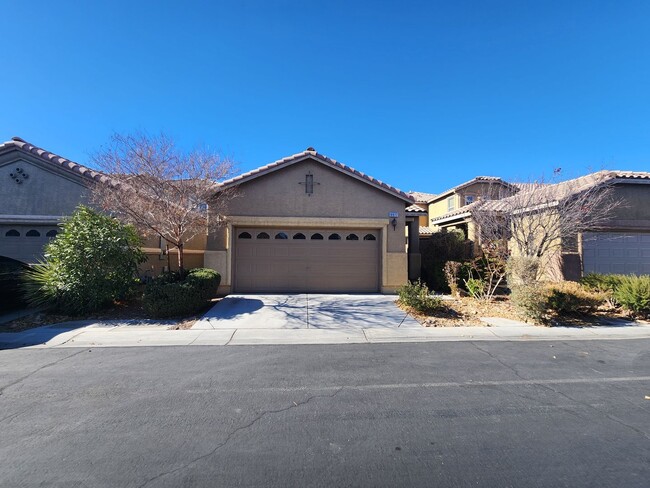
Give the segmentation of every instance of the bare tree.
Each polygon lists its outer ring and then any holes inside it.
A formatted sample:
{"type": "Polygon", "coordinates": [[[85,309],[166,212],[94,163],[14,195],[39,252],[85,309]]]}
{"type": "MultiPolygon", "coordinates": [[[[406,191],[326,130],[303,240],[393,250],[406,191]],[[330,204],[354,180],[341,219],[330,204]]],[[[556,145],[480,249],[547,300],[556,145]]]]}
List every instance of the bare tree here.
{"type": "Polygon", "coordinates": [[[234,195],[234,190],[220,187],[219,182],[231,176],[234,168],[231,161],[220,157],[217,153],[200,149],[185,151],[177,147],[172,139],[166,135],[151,136],[143,133],[125,135],[114,134],[109,145],[93,155],[93,161],[107,176],[93,185],[91,194],[93,202],[103,210],[111,212],[124,221],[132,224],[145,236],[158,236],[178,250],[178,265],[180,272],[184,273],[184,245],[199,234],[208,232],[224,223],[223,217],[229,201],[234,195]]]}
{"type": "Polygon", "coordinates": [[[478,203],[472,211],[472,216],[477,226],[481,247],[497,241],[508,241],[511,254],[538,261],[551,258],[568,246],[577,246],[577,236],[585,231],[596,230],[605,226],[612,216],[612,212],[622,204],[615,197],[612,186],[615,179],[615,172],[601,171],[583,177],[554,184],[546,184],[537,182],[521,185],[521,190],[511,196],[495,201],[484,200],[478,203]]]}

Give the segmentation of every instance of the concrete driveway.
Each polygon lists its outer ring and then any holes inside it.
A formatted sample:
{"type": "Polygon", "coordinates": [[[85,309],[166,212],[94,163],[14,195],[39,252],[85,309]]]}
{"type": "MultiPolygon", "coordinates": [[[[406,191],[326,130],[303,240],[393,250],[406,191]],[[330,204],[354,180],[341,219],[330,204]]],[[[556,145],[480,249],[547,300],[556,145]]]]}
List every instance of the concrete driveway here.
{"type": "Polygon", "coordinates": [[[395,305],[396,295],[299,294],[268,295],[230,295],[220,301],[194,325],[191,329],[357,329],[380,328],[386,329],[405,328],[421,328],[420,324],[395,305]]]}

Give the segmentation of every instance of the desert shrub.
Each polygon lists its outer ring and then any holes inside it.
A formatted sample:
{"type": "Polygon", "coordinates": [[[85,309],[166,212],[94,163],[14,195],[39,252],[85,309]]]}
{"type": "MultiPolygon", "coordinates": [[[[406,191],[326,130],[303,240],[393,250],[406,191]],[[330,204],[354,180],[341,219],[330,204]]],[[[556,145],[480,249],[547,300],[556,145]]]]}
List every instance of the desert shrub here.
{"type": "Polygon", "coordinates": [[[590,273],[581,278],[580,283],[588,290],[605,294],[607,302],[610,306],[618,306],[619,304],[615,297],[615,293],[625,277],[626,275],[590,273]]]}
{"type": "Polygon", "coordinates": [[[157,318],[186,316],[194,314],[202,309],[210,298],[215,297],[221,276],[216,271],[204,268],[197,268],[189,271],[183,279],[179,273],[165,273],[155,279],[145,287],[143,298],[143,305],[148,315],[157,318]]]}
{"type": "Polygon", "coordinates": [[[580,313],[593,313],[605,300],[606,296],[601,292],[594,292],[586,289],[576,282],[566,281],[567,282],[551,283],[546,285],[546,306],[548,310],[558,315],[568,315],[580,313]]]}
{"type": "Polygon", "coordinates": [[[461,268],[462,266],[460,262],[454,261],[449,261],[445,263],[445,264],[443,269],[447,285],[453,295],[458,295],[459,291],[459,281],[461,268]]]}
{"type": "Polygon", "coordinates": [[[422,262],[422,279],[431,289],[443,292],[449,291],[443,268],[447,261],[463,261],[471,258],[471,242],[466,240],[462,231],[452,231],[446,232],[440,232],[432,234],[430,238],[420,241],[420,250],[422,262]]]}
{"type": "Polygon", "coordinates": [[[511,290],[511,302],[523,317],[539,323],[548,323],[552,318],[579,314],[592,313],[603,303],[606,297],[603,293],[586,290],[580,284],[573,282],[561,282],[557,283],[537,283],[518,285],[513,286],[511,290]]]}
{"type": "Polygon", "coordinates": [[[524,318],[533,320],[538,323],[544,323],[548,320],[547,311],[547,291],[542,283],[532,283],[512,286],[510,298],[512,303],[517,310],[524,318]]]}
{"type": "Polygon", "coordinates": [[[400,304],[413,309],[421,313],[430,313],[443,308],[442,300],[438,297],[431,295],[427,286],[419,280],[415,282],[410,282],[398,288],[397,292],[398,294],[400,304]]]}
{"type": "Polygon", "coordinates": [[[45,261],[31,267],[25,271],[23,289],[29,303],[49,307],[68,314],[80,314],[98,310],[118,299],[126,298],[132,292],[137,281],[137,266],[147,259],[140,247],[141,241],[133,227],[124,225],[115,219],[84,206],[79,206],[72,215],[62,225],[62,230],[45,248],[45,261]]]}
{"type": "Polygon", "coordinates": [[[506,266],[506,271],[507,281],[510,286],[529,285],[536,283],[539,279],[539,274],[540,262],[539,258],[530,256],[510,256],[507,261],[506,266]]]}
{"type": "Polygon", "coordinates": [[[635,315],[644,316],[650,315],[650,275],[645,275],[641,276],[625,276],[621,278],[621,281],[614,293],[614,297],[623,307],[631,312],[635,315]]]}

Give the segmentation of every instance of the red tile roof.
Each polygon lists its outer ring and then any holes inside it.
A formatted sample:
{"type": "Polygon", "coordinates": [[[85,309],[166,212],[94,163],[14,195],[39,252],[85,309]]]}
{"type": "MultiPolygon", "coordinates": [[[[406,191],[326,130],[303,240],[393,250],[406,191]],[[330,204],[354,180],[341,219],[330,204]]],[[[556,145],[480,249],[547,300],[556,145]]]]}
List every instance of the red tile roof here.
{"type": "Polygon", "coordinates": [[[295,163],[309,159],[315,160],[325,165],[335,169],[371,185],[383,191],[411,203],[415,200],[410,195],[398,189],[372,177],[356,170],[353,168],[319,153],[311,148],[308,150],[289,156],[247,172],[221,183],[220,186],[227,187],[238,185],[295,163]]]}
{"type": "Polygon", "coordinates": [[[424,208],[421,204],[414,204],[407,207],[406,207],[405,211],[408,212],[426,213],[428,209],[424,208]]]}
{"type": "Polygon", "coordinates": [[[66,171],[90,180],[97,181],[102,181],[107,177],[102,173],[62,157],[38,147],[18,137],[13,137],[11,140],[0,144],[0,152],[16,149],[32,155],[42,160],[52,164],[66,171]]]}
{"type": "Polygon", "coordinates": [[[413,198],[416,203],[428,203],[434,199],[435,199],[437,195],[429,193],[413,191],[411,191],[407,193],[413,198]]]}

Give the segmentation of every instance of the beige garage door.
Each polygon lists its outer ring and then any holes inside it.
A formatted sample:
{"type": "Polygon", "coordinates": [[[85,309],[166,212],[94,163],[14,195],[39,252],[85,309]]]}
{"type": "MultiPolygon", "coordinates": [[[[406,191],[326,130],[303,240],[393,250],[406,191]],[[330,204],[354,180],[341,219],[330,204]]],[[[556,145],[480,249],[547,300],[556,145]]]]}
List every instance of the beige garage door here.
{"type": "Polygon", "coordinates": [[[288,229],[236,228],[234,238],[234,290],[239,292],[379,292],[379,234],[378,230],[288,229]]]}
{"type": "Polygon", "coordinates": [[[650,233],[635,233],[597,232],[583,234],[583,265],[585,274],[592,272],[610,274],[650,274],[650,233]]]}

